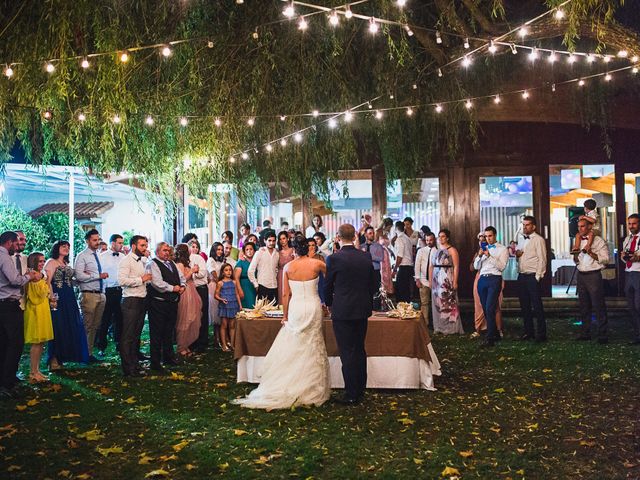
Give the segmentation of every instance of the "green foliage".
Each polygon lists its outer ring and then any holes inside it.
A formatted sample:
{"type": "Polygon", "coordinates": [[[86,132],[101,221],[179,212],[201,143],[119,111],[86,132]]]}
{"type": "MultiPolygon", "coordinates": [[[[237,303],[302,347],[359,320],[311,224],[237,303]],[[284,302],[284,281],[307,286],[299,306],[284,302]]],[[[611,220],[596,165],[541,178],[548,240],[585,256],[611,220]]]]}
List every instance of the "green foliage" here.
{"type": "Polygon", "coordinates": [[[25,253],[30,253],[34,251],[40,251],[46,254],[50,251],[47,248],[47,233],[41,224],[38,223],[24,211],[14,204],[0,203],[0,232],[11,230],[20,230],[24,232],[27,239],[27,243],[25,253]]]}
{"type": "MultiPolygon", "coordinates": [[[[69,231],[68,226],[69,218],[68,214],[56,212],[54,213],[48,213],[39,217],[34,221],[38,224],[41,225],[47,236],[46,243],[46,252],[50,252],[51,248],[57,240],[69,240],[69,231]]],[[[75,220],[74,225],[74,252],[80,252],[85,248],[84,233],[79,223],[75,220]]]]}

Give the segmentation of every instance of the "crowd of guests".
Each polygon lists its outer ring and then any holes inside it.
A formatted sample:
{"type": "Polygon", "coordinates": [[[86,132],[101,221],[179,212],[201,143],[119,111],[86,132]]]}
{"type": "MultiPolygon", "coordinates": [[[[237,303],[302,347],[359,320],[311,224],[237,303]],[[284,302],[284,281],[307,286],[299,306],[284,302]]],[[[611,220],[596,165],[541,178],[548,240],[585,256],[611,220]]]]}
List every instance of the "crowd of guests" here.
{"type": "MultiPolygon", "coordinates": [[[[18,378],[17,373],[24,343],[30,344],[30,383],[49,381],[39,368],[46,344],[48,371],[63,369],[66,362],[100,363],[111,337],[116,344],[124,376],[136,377],[146,375],[140,361],[150,360],[149,368],[157,374],[166,373],[164,368],[205,350],[211,345],[210,330],[213,325],[213,344],[225,351],[233,350],[236,314],[243,308],[252,308],[260,297],[281,305],[284,266],[295,258],[291,240],[300,235],[308,235],[309,256],[324,261],[340,245],[322,232],[322,218],[316,215],[304,234],[283,224],[278,234],[266,219],[257,235],[248,224],[242,224],[237,244],[231,231],[224,232],[206,254],[195,234],[187,234],[177,246],[159,241],[152,256],[146,237],[135,234],[126,246],[122,235],[112,234],[106,249],[101,248],[100,233],[93,229],[85,233],[86,248],[76,256],[73,266],[69,264],[70,243],[64,240],[55,243],[47,258],[41,251],[24,256],[27,240],[23,232],[6,231],[0,237],[0,396],[11,397],[18,378]],[[150,346],[148,357],[140,351],[140,336],[148,315],[150,346]]],[[[387,309],[390,296],[400,303],[418,299],[423,316],[437,334],[464,334],[458,304],[460,257],[446,228],[435,234],[426,225],[415,231],[411,217],[398,222],[386,217],[376,228],[368,215],[363,215],[356,237],[356,246],[370,254],[379,290],[372,299],[374,310],[387,309]]],[[[469,267],[476,272],[473,290],[475,305],[474,336],[482,336],[482,347],[491,347],[502,338],[501,300],[504,286],[503,275],[511,253],[517,257],[519,296],[524,329],[521,340],[547,341],[546,323],[541,294],[541,281],[547,270],[547,247],[544,238],[538,234],[535,217],[523,217],[521,238],[510,248],[497,242],[497,230],[489,225],[478,236],[478,249],[469,267]]],[[[579,340],[590,340],[591,313],[596,313],[598,343],[607,343],[607,320],[601,271],[609,262],[609,250],[605,241],[593,230],[594,220],[581,217],[578,223],[579,242],[574,252],[582,328],[579,340]]],[[[640,344],[640,217],[635,214],[628,216],[628,234],[621,257],[627,273],[626,290],[635,333],[634,344],[640,344]]],[[[318,287],[323,304],[324,285],[321,277],[318,287]]]]}

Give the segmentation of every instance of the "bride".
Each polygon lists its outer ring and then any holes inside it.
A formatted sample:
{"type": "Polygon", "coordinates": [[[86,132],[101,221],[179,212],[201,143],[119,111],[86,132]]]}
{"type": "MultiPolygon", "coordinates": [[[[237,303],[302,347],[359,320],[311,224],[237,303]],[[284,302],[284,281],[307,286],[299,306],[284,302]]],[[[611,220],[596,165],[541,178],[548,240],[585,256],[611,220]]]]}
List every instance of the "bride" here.
{"type": "Polygon", "coordinates": [[[284,275],[283,312],[282,327],[272,345],[264,360],[261,381],[258,387],[244,398],[234,400],[233,403],[250,408],[260,408],[268,410],[289,408],[301,405],[321,405],[330,398],[329,364],[323,335],[321,302],[318,293],[318,279],[320,273],[326,274],[326,267],[323,261],[308,257],[309,250],[308,241],[299,234],[293,242],[296,258],[285,266],[284,275]]]}

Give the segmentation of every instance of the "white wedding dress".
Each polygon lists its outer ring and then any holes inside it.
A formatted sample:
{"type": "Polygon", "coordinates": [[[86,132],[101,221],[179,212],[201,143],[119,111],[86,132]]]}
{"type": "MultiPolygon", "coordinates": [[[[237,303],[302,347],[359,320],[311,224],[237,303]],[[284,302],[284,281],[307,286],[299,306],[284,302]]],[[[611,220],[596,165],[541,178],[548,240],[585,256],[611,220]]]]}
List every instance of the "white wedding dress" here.
{"type": "Polygon", "coordinates": [[[289,408],[301,405],[321,405],[330,398],[330,384],[329,365],[323,333],[321,303],[318,294],[318,278],[306,281],[288,280],[292,295],[288,311],[288,320],[279,332],[264,360],[262,367],[262,372],[259,386],[244,398],[232,402],[249,408],[260,408],[268,410],[289,408]]]}

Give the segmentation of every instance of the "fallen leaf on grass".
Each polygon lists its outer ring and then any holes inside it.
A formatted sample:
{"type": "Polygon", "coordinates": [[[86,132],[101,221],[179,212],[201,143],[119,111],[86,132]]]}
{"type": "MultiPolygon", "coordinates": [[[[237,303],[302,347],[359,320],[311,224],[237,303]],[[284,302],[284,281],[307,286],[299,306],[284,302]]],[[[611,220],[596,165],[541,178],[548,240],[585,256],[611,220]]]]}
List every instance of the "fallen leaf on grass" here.
{"type": "Polygon", "coordinates": [[[36,398],[29,400],[27,403],[28,406],[34,406],[38,404],[39,402],[36,398]]]}
{"type": "Polygon", "coordinates": [[[441,476],[445,477],[448,476],[459,476],[460,474],[459,470],[455,468],[447,466],[444,469],[441,473],[441,476]]]}
{"type": "Polygon", "coordinates": [[[192,470],[198,467],[195,467],[197,466],[191,464],[187,464],[185,467],[188,471],[192,470]]]}
{"type": "Polygon", "coordinates": [[[229,463],[224,463],[222,464],[218,464],[218,468],[223,471],[229,468],[229,463]]]}
{"type": "Polygon", "coordinates": [[[81,416],[80,414],[70,413],[64,416],[66,418],[76,418],[81,416]]]}
{"type": "Polygon", "coordinates": [[[184,440],[172,446],[172,447],[175,452],[179,452],[190,443],[188,440],[184,440]]]}
{"type": "Polygon", "coordinates": [[[167,477],[171,474],[167,471],[162,469],[158,469],[150,472],[145,475],[145,478],[163,477],[167,477]]]}
{"type": "Polygon", "coordinates": [[[138,464],[143,465],[149,464],[153,459],[153,457],[148,456],[144,454],[142,455],[140,459],[139,458],[138,464]]]}
{"type": "Polygon", "coordinates": [[[70,448],[75,449],[79,447],[78,443],[74,440],[72,439],[68,439],[67,442],[67,446],[70,448]]]}
{"type": "Polygon", "coordinates": [[[533,423],[535,424],[531,424],[527,425],[527,429],[528,428],[530,432],[531,431],[538,429],[538,423],[533,423]]]}
{"type": "Polygon", "coordinates": [[[77,435],[78,438],[84,438],[89,441],[96,441],[104,437],[98,429],[94,429],[77,435]]]}
{"type": "Polygon", "coordinates": [[[184,380],[185,376],[180,374],[178,374],[175,372],[171,372],[171,376],[170,379],[173,380],[184,380]]]}
{"type": "Polygon", "coordinates": [[[178,458],[176,455],[172,454],[170,455],[164,455],[159,457],[158,460],[161,462],[167,462],[173,460],[177,460],[178,458]]]}
{"type": "Polygon", "coordinates": [[[525,396],[517,396],[514,398],[518,401],[525,401],[527,400],[525,396]]]}
{"type": "Polygon", "coordinates": [[[523,469],[519,469],[521,470],[517,470],[515,473],[519,475],[525,475],[525,470],[523,469]]]}
{"type": "Polygon", "coordinates": [[[111,454],[120,454],[124,453],[122,447],[114,446],[113,447],[107,448],[96,447],[96,451],[105,457],[106,457],[111,454]]]}
{"type": "Polygon", "coordinates": [[[16,410],[19,411],[23,411],[27,409],[27,406],[25,405],[16,405],[16,410]]]}
{"type": "Polygon", "coordinates": [[[404,425],[412,425],[416,422],[415,421],[409,418],[403,417],[405,418],[400,418],[396,420],[404,425]]]}
{"type": "Polygon", "coordinates": [[[495,427],[490,427],[490,430],[496,433],[500,433],[501,429],[498,427],[497,427],[493,426],[495,427]]]}
{"type": "Polygon", "coordinates": [[[22,467],[17,465],[10,465],[7,469],[7,471],[11,472],[14,471],[21,470],[22,467]]]}
{"type": "Polygon", "coordinates": [[[495,391],[493,392],[498,393],[504,393],[505,391],[505,389],[503,388],[498,388],[493,390],[495,391]]]}
{"type": "Polygon", "coordinates": [[[473,451],[460,451],[459,454],[461,456],[464,458],[467,458],[473,456],[473,451]]]}
{"type": "Polygon", "coordinates": [[[71,472],[68,470],[60,470],[62,471],[58,472],[58,476],[65,477],[69,477],[71,472]]]}
{"type": "Polygon", "coordinates": [[[531,384],[535,387],[542,387],[545,385],[535,382],[531,384]]]}
{"type": "Polygon", "coordinates": [[[88,474],[86,473],[75,476],[75,479],[82,480],[87,480],[91,478],[92,477],[88,474]]]}
{"type": "Polygon", "coordinates": [[[249,432],[239,429],[234,429],[234,435],[239,436],[241,436],[246,434],[249,432]]]}
{"type": "Polygon", "coordinates": [[[103,387],[100,388],[99,393],[103,395],[107,395],[111,393],[111,389],[103,386],[103,387]]]}
{"type": "Polygon", "coordinates": [[[217,383],[213,385],[217,388],[225,388],[229,385],[226,383],[217,383]]]}
{"type": "Polygon", "coordinates": [[[125,403],[130,404],[136,403],[136,400],[134,396],[132,396],[124,400],[125,403]]]}

